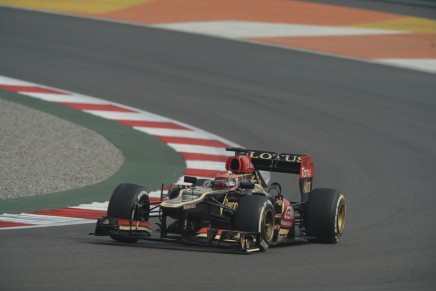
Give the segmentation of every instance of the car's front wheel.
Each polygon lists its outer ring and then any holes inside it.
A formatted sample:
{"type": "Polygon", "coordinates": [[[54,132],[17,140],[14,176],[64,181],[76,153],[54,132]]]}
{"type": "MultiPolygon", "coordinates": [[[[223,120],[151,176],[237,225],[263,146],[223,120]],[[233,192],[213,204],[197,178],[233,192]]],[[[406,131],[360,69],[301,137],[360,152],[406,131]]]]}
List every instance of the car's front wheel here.
{"type": "MultiPolygon", "coordinates": [[[[134,184],[124,183],[119,185],[114,191],[109,202],[107,214],[108,217],[122,219],[143,221],[144,220],[148,220],[150,208],[149,198],[144,187],[134,184]]],[[[122,236],[111,235],[111,238],[119,242],[132,243],[136,242],[139,239],[122,236]]]]}
{"type": "Polygon", "coordinates": [[[258,232],[261,236],[260,247],[261,251],[265,251],[269,247],[273,240],[274,234],[274,208],[270,200],[264,196],[256,195],[242,197],[238,203],[238,207],[234,216],[234,221],[233,226],[235,230],[254,232],[258,232]]]}

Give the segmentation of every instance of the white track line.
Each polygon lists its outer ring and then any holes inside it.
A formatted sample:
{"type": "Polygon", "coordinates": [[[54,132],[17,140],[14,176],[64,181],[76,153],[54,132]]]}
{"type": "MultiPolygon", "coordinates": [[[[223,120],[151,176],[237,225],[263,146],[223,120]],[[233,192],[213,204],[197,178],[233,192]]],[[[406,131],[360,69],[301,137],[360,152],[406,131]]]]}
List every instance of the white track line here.
{"type": "Polygon", "coordinates": [[[237,39],[252,38],[275,37],[303,37],[326,36],[342,36],[365,35],[403,34],[407,32],[393,30],[371,29],[333,26],[308,25],[277,23],[240,21],[201,21],[199,22],[189,22],[171,23],[155,24],[149,25],[152,27],[176,31],[226,38],[237,39]]]}

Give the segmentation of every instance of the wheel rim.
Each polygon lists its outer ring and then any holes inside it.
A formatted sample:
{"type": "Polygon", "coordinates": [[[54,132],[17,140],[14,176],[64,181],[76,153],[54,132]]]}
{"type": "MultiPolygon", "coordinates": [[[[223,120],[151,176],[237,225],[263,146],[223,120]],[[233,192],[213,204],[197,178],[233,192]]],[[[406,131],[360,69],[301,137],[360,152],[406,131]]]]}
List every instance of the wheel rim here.
{"type": "Polygon", "coordinates": [[[272,241],[274,233],[274,216],[272,211],[267,211],[265,214],[265,216],[263,224],[263,231],[262,231],[264,238],[265,241],[269,243],[272,241]]]}
{"type": "Polygon", "coordinates": [[[141,193],[137,200],[133,209],[132,215],[132,219],[135,220],[139,220],[143,221],[144,220],[148,220],[149,214],[149,207],[150,209],[149,202],[149,198],[144,190],[145,193],[141,193]]]}
{"type": "Polygon", "coordinates": [[[338,207],[337,222],[338,231],[338,235],[341,235],[343,232],[345,224],[345,218],[346,212],[345,205],[344,203],[340,203],[338,207]]]}

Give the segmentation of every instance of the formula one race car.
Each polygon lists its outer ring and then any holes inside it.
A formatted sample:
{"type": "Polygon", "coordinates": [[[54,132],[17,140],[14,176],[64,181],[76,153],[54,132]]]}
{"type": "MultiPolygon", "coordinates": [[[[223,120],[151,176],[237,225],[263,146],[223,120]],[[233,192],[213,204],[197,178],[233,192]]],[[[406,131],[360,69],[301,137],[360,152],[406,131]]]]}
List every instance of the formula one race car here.
{"type": "Polygon", "coordinates": [[[228,157],[225,167],[227,171],[219,173],[215,179],[200,179],[195,177],[185,176],[185,181],[189,185],[172,185],[165,196],[161,191],[161,200],[152,203],[144,187],[132,184],[120,184],[113,192],[108,207],[107,215],[98,219],[94,235],[99,236],[109,236],[118,242],[133,243],[141,239],[225,248],[230,250],[244,252],[263,251],[270,247],[284,242],[315,241],[326,243],[336,243],[343,233],[346,213],[345,198],[343,194],[333,189],[312,189],[314,168],[309,155],[288,154],[238,148],[227,148],[227,151],[233,151],[236,155],[228,157]],[[268,187],[262,175],[262,171],[298,174],[301,202],[291,202],[283,197],[280,184],[274,182],[268,187]],[[152,226],[149,220],[150,212],[158,209],[158,230],[152,234],[152,226]]]}

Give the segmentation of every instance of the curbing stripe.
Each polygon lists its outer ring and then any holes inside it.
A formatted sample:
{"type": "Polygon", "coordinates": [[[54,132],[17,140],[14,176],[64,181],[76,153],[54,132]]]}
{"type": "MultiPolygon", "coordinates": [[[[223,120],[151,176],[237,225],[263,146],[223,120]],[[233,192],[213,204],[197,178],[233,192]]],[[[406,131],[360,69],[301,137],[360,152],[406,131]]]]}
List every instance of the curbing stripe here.
{"type": "Polygon", "coordinates": [[[188,160],[186,162],[187,164],[187,168],[190,169],[196,169],[209,170],[222,171],[225,167],[225,163],[223,162],[202,161],[196,161],[188,160]]]}
{"type": "Polygon", "coordinates": [[[72,208],[59,208],[61,209],[51,210],[45,210],[35,211],[34,214],[52,216],[72,217],[75,218],[94,219],[98,219],[100,217],[105,215],[106,211],[104,210],[92,210],[88,209],[72,208]]]}
{"type": "Polygon", "coordinates": [[[129,109],[120,106],[109,104],[100,104],[80,103],[60,102],[56,102],[56,103],[78,110],[91,110],[102,111],[129,112],[136,112],[129,109]]]}
{"type": "Polygon", "coordinates": [[[23,93],[40,93],[59,94],[64,94],[64,93],[50,89],[38,87],[36,86],[13,85],[0,85],[0,89],[2,89],[18,93],[20,92],[23,93]]]}
{"type": "Polygon", "coordinates": [[[187,130],[187,128],[177,124],[168,122],[151,121],[137,120],[114,120],[116,121],[127,126],[131,126],[132,127],[136,126],[152,128],[157,128],[176,129],[182,129],[187,130]]]}
{"type": "Polygon", "coordinates": [[[29,226],[32,226],[32,224],[28,224],[15,222],[4,221],[0,221],[0,228],[9,228],[9,229],[13,228],[17,228],[29,226]]]}
{"type": "MultiPolygon", "coordinates": [[[[151,113],[97,98],[65,91],[11,78],[0,76],[0,88],[48,102],[52,102],[125,125],[137,130],[154,136],[162,140],[169,146],[181,154],[187,165],[184,175],[192,175],[209,178],[214,177],[219,170],[224,170],[224,158],[232,154],[225,151],[225,147],[238,145],[218,136],[180,122],[151,113]]],[[[98,202],[51,210],[40,210],[32,213],[10,214],[0,214],[0,229],[10,229],[67,225],[90,223],[95,223],[95,218],[105,214],[108,202],[98,202]]],[[[153,191],[149,193],[151,201],[157,201],[161,195],[160,191],[153,191]]],[[[183,184],[183,175],[176,183],[183,184]]],[[[157,215],[158,208],[151,215],[157,215]]]]}
{"type": "MultiPolygon", "coordinates": [[[[199,176],[207,178],[214,178],[219,171],[215,170],[196,169],[194,168],[187,168],[185,172],[184,171],[184,175],[188,176],[192,176],[199,177],[199,176]]],[[[224,168],[223,169],[224,171],[224,168]]]]}
{"type": "Polygon", "coordinates": [[[53,216],[37,214],[25,213],[20,214],[3,214],[1,218],[3,222],[4,221],[26,223],[33,225],[63,225],[83,223],[86,222],[86,219],[78,218],[65,217],[57,216],[58,217],[53,216]]]}
{"type": "Polygon", "coordinates": [[[227,156],[222,155],[218,155],[200,154],[194,153],[180,152],[180,153],[186,161],[187,160],[193,160],[206,161],[210,161],[225,162],[227,158],[227,156]]]}
{"type": "Polygon", "coordinates": [[[178,152],[182,152],[186,153],[197,154],[216,155],[221,156],[231,156],[232,154],[228,152],[226,152],[224,148],[220,147],[209,146],[197,145],[182,144],[172,143],[168,143],[168,145],[178,152]]]}
{"type": "Polygon", "coordinates": [[[202,138],[207,139],[207,137],[203,133],[194,131],[189,129],[188,130],[176,129],[158,128],[154,128],[138,126],[134,126],[133,128],[134,128],[148,134],[156,136],[180,137],[183,138],[196,138],[200,139],[202,138]]]}
{"type": "Polygon", "coordinates": [[[57,103],[65,102],[72,103],[85,103],[100,104],[104,104],[107,102],[106,101],[99,99],[79,94],[63,95],[65,94],[54,94],[27,92],[17,92],[15,93],[20,93],[27,96],[36,98],[45,101],[57,103]]]}
{"type": "Polygon", "coordinates": [[[195,145],[205,146],[218,147],[226,148],[228,146],[227,145],[217,140],[202,139],[194,138],[173,137],[169,136],[162,136],[156,135],[156,137],[157,137],[166,143],[186,144],[195,145]]]}
{"type": "Polygon", "coordinates": [[[147,112],[138,112],[140,113],[134,112],[135,113],[127,112],[106,112],[102,111],[84,110],[84,112],[106,119],[113,120],[121,120],[142,121],[146,121],[163,122],[168,120],[164,118],[154,114],[147,112]]]}

